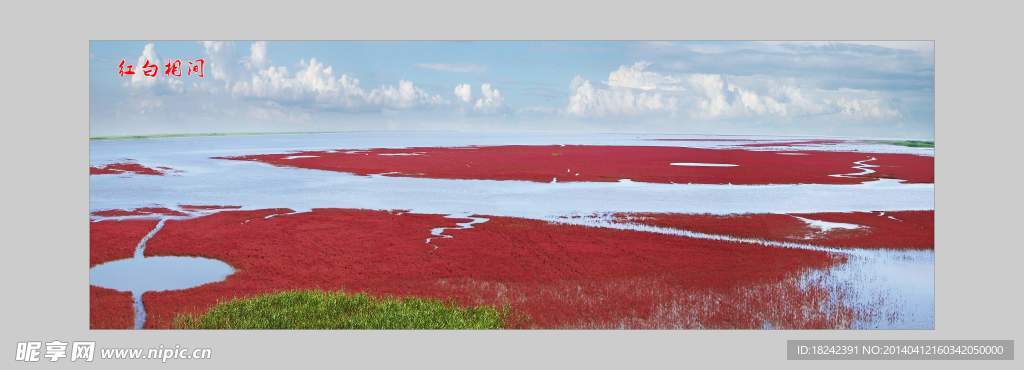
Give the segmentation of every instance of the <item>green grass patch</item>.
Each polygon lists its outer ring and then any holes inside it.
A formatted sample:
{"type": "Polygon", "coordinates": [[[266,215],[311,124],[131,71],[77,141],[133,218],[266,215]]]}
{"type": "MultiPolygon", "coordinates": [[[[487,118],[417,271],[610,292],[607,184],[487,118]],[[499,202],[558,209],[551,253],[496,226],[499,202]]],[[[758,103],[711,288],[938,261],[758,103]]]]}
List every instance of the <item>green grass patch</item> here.
{"type": "Polygon", "coordinates": [[[490,306],[460,307],[453,303],[431,299],[380,297],[372,297],[363,293],[353,294],[309,290],[305,291],[289,291],[221,302],[202,315],[180,315],[174,319],[174,327],[184,329],[498,329],[503,327],[508,310],[495,308],[490,306]]]}
{"type": "Polygon", "coordinates": [[[902,146],[920,148],[934,148],[934,141],[912,140],[898,140],[896,141],[882,141],[882,143],[893,145],[897,145],[902,146]]]}

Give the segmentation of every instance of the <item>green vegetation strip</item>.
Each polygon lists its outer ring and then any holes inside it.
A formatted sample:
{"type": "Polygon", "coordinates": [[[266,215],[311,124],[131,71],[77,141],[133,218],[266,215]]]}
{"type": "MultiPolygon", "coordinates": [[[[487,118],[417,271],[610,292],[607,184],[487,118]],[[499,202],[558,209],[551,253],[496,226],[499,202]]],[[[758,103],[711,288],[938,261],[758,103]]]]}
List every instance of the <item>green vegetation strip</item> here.
{"type": "Polygon", "coordinates": [[[900,141],[882,141],[882,143],[893,145],[897,145],[901,146],[923,148],[934,148],[934,141],[912,140],[902,140],[900,141]]]}
{"type": "Polygon", "coordinates": [[[501,310],[488,306],[462,308],[452,303],[429,299],[410,298],[372,297],[362,293],[348,294],[341,292],[307,291],[289,291],[233,300],[217,304],[206,313],[198,316],[180,315],[174,320],[174,327],[185,329],[495,329],[502,328],[508,309],[501,310]]]}

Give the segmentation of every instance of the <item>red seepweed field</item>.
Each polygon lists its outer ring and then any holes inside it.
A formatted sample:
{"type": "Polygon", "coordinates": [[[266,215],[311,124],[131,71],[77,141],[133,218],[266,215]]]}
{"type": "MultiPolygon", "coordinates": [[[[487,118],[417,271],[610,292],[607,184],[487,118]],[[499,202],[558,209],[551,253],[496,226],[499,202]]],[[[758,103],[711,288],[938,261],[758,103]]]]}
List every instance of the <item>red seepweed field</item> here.
{"type": "MultiPolygon", "coordinates": [[[[509,217],[495,217],[473,229],[452,232],[454,238],[425,242],[433,228],[459,221],[435,215],[363,210],[323,209],[264,218],[268,215],[291,210],[228,211],[192,219],[168,221],[165,228],[147,244],[146,255],[196,255],[225,260],[239,271],[224,281],[182,291],[146,292],[147,328],[167,328],[178,314],[203,312],[219,300],[281,290],[307,288],[365,291],[381,295],[451,298],[463,304],[508,305],[517,316],[516,327],[563,328],[678,327],[759,328],[767,321],[783,327],[844,327],[855,313],[845,310],[806,317],[781,315],[828,304],[829,292],[819,287],[801,287],[796,278],[800,273],[836,263],[839,257],[813,251],[773,249],[731,243],[590,228],[509,217]]],[[[135,241],[128,239],[97,244],[92,255],[111,259],[129,257],[135,241]]],[[[154,223],[146,220],[106,221],[91,222],[97,237],[102,238],[113,222],[142,231],[154,223]]],[[[132,299],[128,295],[93,300],[93,312],[115,312],[132,299]]],[[[93,319],[93,329],[113,324],[131,322],[93,319]]]]}
{"type": "Polygon", "coordinates": [[[640,182],[687,184],[732,184],[743,185],[766,184],[855,184],[874,179],[886,178],[897,179],[910,183],[933,183],[933,157],[904,154],[875,154],[848,152],[803,151],[801,156],[781,155],[792,151],[767,151],[649,146],[588,146],[574,145],[524,146],[508,145],[473,147],[429,147],[394,149],[307,151],[293,153],[222,157],[226,159],[263,162],[279,166],[347,172],[359,175],[381,174],[386,176],[452,179],[517,180],[540,182],[611,182],[627,179],[640,182]],[[860,173],[852,165],[859,160],[876,167],[874,173],[845,176],[832,175],[860,173]],[[689,166],[685,164],[725,164],[729,167],[689,166]]]}
{"type": "Polygon", "coordinates": [[[934,45],[928,42],[552,42],[339,42],[237,41],[91,43],[89,132],[90,322],[91,328],[176,329],[915,329],[935,329],[935,239],[934,45]],[[160,66],[157,56],[189,59],[187,74],[130,73],[131,65],[160,66]]]}
{"type": "Polygon", "coordinates": [[[143,175],[163,176],[166,173],[173,170],[173,169],[166,167],[159,167],[151,168],[138,163],[125,162],[121,163],[115,163],[99,166],[90,166],[90,175],[130,174],[143,175]]]}
{"type": "MultiPolygon", "coordinates": [[[[468,213],[439,214],[390,209],[315,208],[308,210],[186,203],[159,204],[131,209],[99,209],[92,211],[90,266],[132,258],[137,246],[145,245],[144,257],[201,257],[226,263],[234,270],[224,279],[177,290],[148,290],[140,292],[145,309],[144,328],[171,328],[177,316],[202,314],[218,303],[268,293],[308,289],[367,293],[374,296],[435,298],[463,306],[487,305],[509,310],[508,328],[848,328],[898,316],[899,296],[865,296],[856,287],[837,279],[877,279],[849,273],[847,251],[928,252],[934,248],[934,210],[749,213],[618,212],[541,218],[468,213]]],[[[899,184],[931,184],[933,157],[917,155],[800,150],[758,150],[643,146],[507,145],[489,146],[310,151],[210,158],[235,166],[261,166],[257,162],[278,167],[403,178],[408,177],[448,180],[495,180],[494,190],[511,183],[550,187],[549,182],[614,183],[626,178],[638,183],[720,185],[722,191],[744,188],[767,189],[805,184],[852,185],[892,178],[899,184]]],[[[91,287],[91,328],[127,328],[136,325],[132,293],[91,287]]],[[[128,181],[130,176],[109,179],[128,181]]]]}
{"type": "MultiPolygon", "coordinates": [[[[219,301],[275,291],[310,288],[370,293],[377,295],[429,297],[452,300],[465,305],[485,304],[510,307],[515,314],[514,327],[535,328],[763,328],[766,324],[778,328],[839,328],[848,326],[858,313],[853,308],[823,309],[838,304],[835,297],[843,293],[818,285],[799,281],[800,274],[810,270],[826,268],[842,261],[843,257],[815,251],[776,248],[658,234],[570,225],[507,217],[495,217],[471,229],[447,231],[454,237],[426,241],[433,227],[452,226],[460,220],[434,215],[382,211],[327,209],[292,214],[290,210],[227,211],[192,219],[168,221],[162,230],[148,242],[147,256],[173,255],[209,257],[227,262],[238,270],[227,280],[181,291],[147,292],[144,296],[148,317],[146,328],[168,328],[177,314],[201,313],[219,301]]],[[[153,226],[154,220],[107,220],[90,223],[94,238],[91,264],[130,256],[139,238],[153,226]]],[[[92,328],[113,328],[130,326],[130,295],[94,288],[92,328]]],[[[679,227],[684,218],[644,215],[642,219],[679,227]]],[[[685,222],[688,227],[717,232],[732,232],[693,222],[685,222]]],[[[882,228],[876,238],[900,229],[882,228]]],[[[835,215],[804,215],[824,219],[835,215]]],[[[747,233],[741,236],[774,237],[747,233]]]]}
{"type": "Polygon", "coordinates": [[[868,212],[797,214],[754,214],[732,215],[682,214],[618,214],[615,222],[630,223],[682,229],[706,233],[786,242],[809,243],[816,245],[834,247],[903,249],[932,249],[934,245],[934,211],[892,211],[888,212],[868,212]],[[803,220],[820,221],[856,226],[854,228],[838,228],[825,231],[803,220]]]}

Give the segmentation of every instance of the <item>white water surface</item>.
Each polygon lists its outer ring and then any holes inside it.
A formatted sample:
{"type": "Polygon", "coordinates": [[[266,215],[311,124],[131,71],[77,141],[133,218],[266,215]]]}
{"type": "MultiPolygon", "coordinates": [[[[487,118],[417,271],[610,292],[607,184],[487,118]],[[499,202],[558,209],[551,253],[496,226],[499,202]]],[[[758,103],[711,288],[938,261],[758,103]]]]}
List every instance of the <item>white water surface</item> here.
{"type": "MultiPolygon", "coordinates": [[[[794,184],[773,185],[652,184],[623,179],[616,182],[550,182],[429,179],[374,175],[360,176],[338,172],[281,167],[256,162],[214,159],[210,157],[326,150],[363,150],[373,148],[492,145],[628,145],[736,148],[748,137],[730,137],[738,141],[718,141],[722,138],[690,135],[634,135],[470,134],[439,132],[355,132],[351,133],[189,137],[124,140],[94,140],[90,142],[90,164],[96,166],[131,159],[148,167],[167,166],[179,172],[163,176],[126,175],[90,177],[90,211],[160,206],[178,210],[180,205],[235,205],[247,209],[288,208],[300,213],[315,208],[401,209],[419,213],[451,215],[472,220],[457,227],[466,228],[488,216],[509,216],[555,221],[563,218],[622,212],[660,212],[726,214],[749,213],[797,213],[914,210],[934,210],[934,184],[908,184],[886,179],[851,185],[794,184]],[[706,138],[710,141],[657,141],[661,138],[706,138]]],[[[894,306],[881,310],[893,314],[856,324],[860,328],[933,328],[933,253],[928,251],[893,259],[889,250],[857,249],[857,258],[826,272],[835,286],[853,287],[866,302],[882,297],[894,306]]],[[[771,147],[797,154],[807,150],[843,150],[870,153],[902,153],[931,156],[934,150],[878,144],[771,147]]],[[[850,171],[836,176],[853,176],[873,170],[869,160],[850,164],[850,171]]],[[[449,236],[437,228],[434,237],[449,236]]],[[[781,143],[795,138],[773,137],[781,143]]]]}
{"type": "MultiPolygon", "coordinates": [[[[722,142],[676,142],[654,141],[629,135],[597,135],[583,136],[527,135],[520,136],[441,133],[365,133],[194,137],[129,140],[95,140],[90,143],[92,165],[112,163],[129,158],[149,167],[166,166],[181,171],[167,176],[90,176],[90,210],[127,209],[156,205],[172,208],[182,204],[238,205],[245,209],[288,208],[298,211],[320,208],[405,209],[418,213],[510,216],[543,219],[566,215],[605,212],[672,212],[722,214],[745,213],[794,213],[905,210],[929,210],[934,208],[932,184],[906,184],[887,179],[852,185],[831,185],[813,184],[779,185],[657,184],[624,180],[617,182],[550,182],[433,179],[386,176],[359,176],[346,173],[274,166],[257,162],[214,159],[210,157],[339,149],[355,150],[381,147],[456,146],[512,144],[546,144],[643,145],[666,144],[694,146],[717,145],[722,142]]],[[[851,162],[851,172],[859,169],[851,162]]]]}

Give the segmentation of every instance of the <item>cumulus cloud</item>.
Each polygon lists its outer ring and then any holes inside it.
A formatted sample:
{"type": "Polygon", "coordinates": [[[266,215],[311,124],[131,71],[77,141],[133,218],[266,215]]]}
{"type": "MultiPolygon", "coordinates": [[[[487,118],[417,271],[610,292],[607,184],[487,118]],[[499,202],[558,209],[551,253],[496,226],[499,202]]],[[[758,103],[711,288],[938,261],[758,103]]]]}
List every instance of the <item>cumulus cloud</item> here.
{"type": "Polygon", "coordinates": [[[455,87],[454,93],[459,100],[465,103],[471,102],[472,96],[472,87],[468,84],[460,84],[455,87]]]}
{"type": "MultiPolygon", "coordinates": [[[[363,86],[359,79],[315,58],[301,60],[297,65],[281,66],[270,62],[267,42],[258,41],[248,44],[248,50],[233,42],[201,41],[209,79],[188,80],[187,87],[182,78],[170,78],[162,74],[162,65],[154,44],[146,44],[135,66],[137,73],[125,82],[131,89],[181,93],[186,87],[195,91],[251,103],[250,116],[257,119],[300,121],[319,111],[349,111],[356,112],[423,109],[444,107],[454,113],[488,114],[563,115],[584,118],[627,116],[645,116],[656,119],[666,118],[681,122],[694,121],[743,120],[754,122],[778,122],[810,117],[843,120],[883,121],[903,118],[900,107],[892,92],[861,87],[836,87],[799,78],[768,74],[735,74],[685,70],[641,60],[634,63],[621,65],[608,73],[607,79],[592,81],[577,75],[572,81],[565,105],[545,105],[517,109],[506,106],[506,95],[491,83],[455,85],[451,94],[435,94],[406,79],[373,86],[363,86]],[[145,77],[140,72],[145,60],[161,68],[159,77],[145,77]]],[[[482,66],[471,64],[435,64],[417,64],[420,68],[452,72],[482,71],[482,66]]],[[[169,109],[163,102],[153,101],[146,104],[145,111],[169,109]]],[[[548,99],[566,95],[548,90],[548,99]]]]}
{"type": "Polygon", "coordinates": [[[495,112],[502,109],[504,106],[504,99],[500,91],[489,84],[485,83],[480,86],[481,96],[474,104],[474,109],[480,112],[495,112]]]}
{"type": "Polygon", "coordinates": [[[832,114],[849,119],[881,120],[901,117],[899,111],[888,104],[881,94],[867,90],[847,89],[832,90],[798,85],[787,79],[776,79],[760,76],[733,76],[701,73],[677,74],[656,72],[649,69],[651,63],[641,61],[630,65],[623,65],[610,73],[606,86],[597,85],[578,76],[571,82],[571,91],[565,112],[572,116],[593,117],[663,113],[671,115],[685,112],[693,119],[707,120],[756,117],[787,118],[816,115],[832,114]]]}
{"type": "Polygon", "coordinates": [[[389,108],[407,109],[419,106],[434,106],[446,103],[444,99],[437,95],[432,95],[414,86],[411,81],[401,80],[397,87],[390,85],[385,85],[375,89],[371,90],[367,96],[367,102],[371,105],[389,108]]]}
{"type": "Polygon", "coordinates": [[[879,99],[858,99],[841,98],[831,101],[831,104],[837,108],[840,114],[851,117],[860,118],[875,119],[896,118],[902,116],[898,111],[889,107],[879,99]]]}
{"type": "Polygon", "coordinates": [[[596,87],[589,81],[577,75],[570,84],[570,96],[566,111],[569,115],[583,117],[601,117],[617,115],[629,115],[646,114],[662,112],[675,113],[678,109],[678,99],[656,92],[633,91],[634,89],[613,86],[606,88],[596,87]]]}
{"type": "Polygon", "coordinates": [[[241,97],[272,99],[296,103],[313,103],[325,108],[338,108],[350,110],[395,109],[407,109],[423,106],[434,106],[444,104],[445,100],[439,96],[430,94],[415,86],[411,81],[400,80],[397,86],[385,85],[371,89],[363,89],[359,80],[346,74],[336,75],[332,67],[313,59],[300,61],[298,70],[291,74],[284,66],[271,66],[258,71],[248,79],[234,84],[232,88],[232,94],[241,97]]]}
{"type": "MultiPolygon", "coordinates": [[[[372,88],[364,88],[358,79],[343,73],[339,74],[330,66],[315,59],[302,60],[293,73],[288,67],[269,65],[266,42],[252,42],[247,56],[239,57],[234,50],[235,46],[232,42],[204,41],[200,43],[204,51],[205,65],[207,76],[224,83],[212,85],[205,81],[193,81],[191,85],[198,91],[214,94],[221,93],[222,85],[231,97],[288,103],[293,106],[302,105],[329,110],[345,110],[358,111],[395,109],[400,110],[444,105],[450,103],[438,95],[429,93],[407,80],[400,80],[395,84],[386,84],[372,88]]],[[[154,44],[146,44],[135,68],[136,73],[126,84],[136,89],[161,89],[177,93],[185,91],[182,79],[162,75],[163,68],[154,44]],[[160,75],[153,77],[142,76],[141,69],[146,60],[160,67],[160,75]]],[[[288,108],[279,104],[274,106],[265,105],[253,110],[255,117],[281,117],[280,114],[269,112],[281,112],[288,108]]],[[[492,106],[493,102],[486,102],[483,106],[492,106]]],[[[500,105],[500,95],[496,98],[500,105]]]]}
{"type": "Polygon", "coordinates": [[[267,62],[267,49],[266,42],[262,41],[253,42],[250,46],[250,54],[246,62],[247,66],[252,69],[258,69],[264,67],[267,62]]]}
{"type": "Polygon", "coordinates": [[[500,91],[487,82],[480,85],[480,97],[474,100],[473,98],[472,85],[463,83],[456,86],[453,92],[456,97],[457,102],[463,107],[459,109],[470,110],[477,113],[496,113],[505,111],[507,108],[504,103],[504,97],[500,91]]]}
{"type": "Polygon", "coordinates": [[[787,116],[789,112],[788,106],[780,101],[777,97],[773,96],[762,95],[751,90],[726,81],[721,75],[713,74],[694,74],[688,79],[697,97],[697,115],[712,118],[727,116],[741,116],[760,115],[787,116]]]}
{"type": "Polygon", "coordinates": [[[203,41],[199,43],[204,47],[205,58],[204,56],[206,73],[215,80],[224,81],[228,83],[236,78],[238,72],[233,67],[239,63],[234,43],[225,41],[203,41]]]}
{"type": "Polygon", "coordinates": [[[133,74],[127,84],[134,89],[153,89],[166,92],[181,92],[183,89],[183,82],[179,79],[164,74],[164,65],[156,52],[156,48],[153,43],[149,43],[144,46],[142,53],[138,58],[134,67],[135,74],[133,74]],[[152,66],[156,66],[156,76],[147,76],[143,73],[147,62],[152,66]]]}
{"type": "Polygon", "coordinates": [[[608,81],[608,86],[631,88],[643,90],[656,90],[679,91],[683,89],[681,85],[684,81],[676,76],[666,75],[645,70],[652,64],[644,61],[641,61],[629,66],[624,65],[609,74],[608,81]]]}
{"type": "Polygon", "coordinates": [[[759,117],[795,117],[833,114],[852,119],[878,120],[896,118],[901,116],[898,110],[891,107],[878,93],[866,90],[846,89],[833,90],[810,87],[799,87],[784,81],[767,78],[737,78],[740,82],[732,81],[726,76],[715,74],[695,74],[688,77],[696,97],[695,115],[704,118],[759,117]]]}

